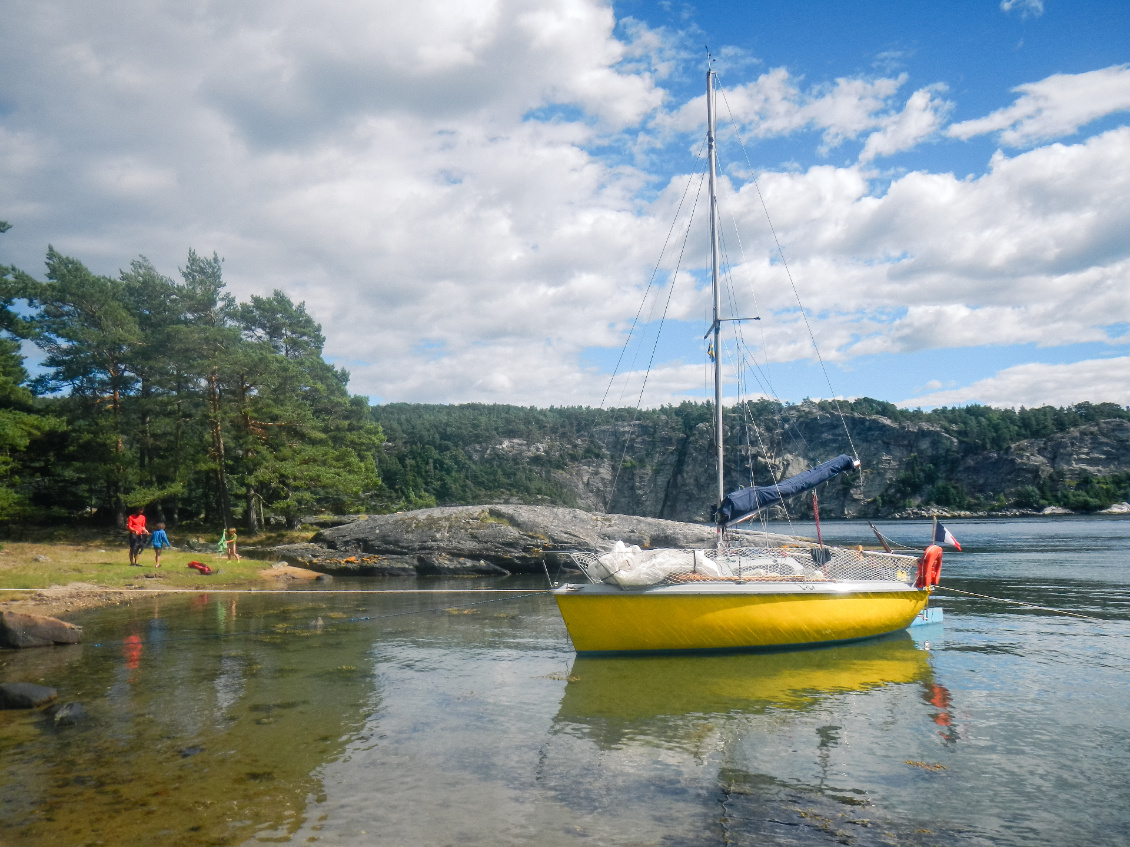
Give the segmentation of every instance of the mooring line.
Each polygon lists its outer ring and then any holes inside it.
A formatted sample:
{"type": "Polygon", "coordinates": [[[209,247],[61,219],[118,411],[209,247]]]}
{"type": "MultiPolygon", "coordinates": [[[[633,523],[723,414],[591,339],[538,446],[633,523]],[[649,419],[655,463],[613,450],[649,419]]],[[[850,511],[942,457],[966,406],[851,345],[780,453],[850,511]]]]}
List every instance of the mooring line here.
{"type": "Polygon", "coordinates": [[[935,590],[942,590],[984,599],[1021,606],[1094,621],[1105,623],[1120,620],[1121,618],[1107,619],[1071,612],[1065,610],[1033,604],[961,590],[946,586],[937,586],[935,590]]]}
{"type": "MultiPolygon", "coordinates": [[[[0,588],[0,593],[9,592],[48,592],[65,590],[69,593],[101,593],[112,592],[129,594],[148,593],[230,594],[435,594],[508,593],[529,593],[531,589],[496,589],[492,588],[480,589],[257,589],[165,588],[129,588],[107,587],[73,588],[67,589],[64,585],[44,588],[0,588]]],[[[549,593],[543,590],[534,593],[549,593]]]]}

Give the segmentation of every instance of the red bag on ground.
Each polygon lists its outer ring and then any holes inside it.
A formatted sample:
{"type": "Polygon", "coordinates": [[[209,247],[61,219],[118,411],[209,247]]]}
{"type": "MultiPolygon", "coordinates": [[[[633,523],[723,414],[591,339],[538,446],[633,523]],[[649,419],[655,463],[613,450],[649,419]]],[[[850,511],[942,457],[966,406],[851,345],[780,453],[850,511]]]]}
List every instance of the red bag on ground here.
{"type": "Polygon", "coordinates": [[[210,575],[214,572],[211,567],[203,563],[196,561],[192,561],[188,563],[187,567],[195,569],[205,575],[210,575]]]}

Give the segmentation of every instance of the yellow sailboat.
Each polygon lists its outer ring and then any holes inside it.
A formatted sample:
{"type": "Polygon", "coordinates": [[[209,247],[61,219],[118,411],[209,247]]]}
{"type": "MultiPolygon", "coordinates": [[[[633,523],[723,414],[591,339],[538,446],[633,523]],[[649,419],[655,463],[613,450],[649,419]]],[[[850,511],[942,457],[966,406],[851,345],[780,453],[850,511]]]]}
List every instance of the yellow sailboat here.
{"type": "MultiPolygon", "coordinates": [[[[575,648],[581,654],[642,652],[723,651],[760,650],[853,641],[905,629],[925,608],[940,568],[941,549],[933,546],[922,557],[837,548],[798,540],[789,546],[774,545],[757,534],[731,528],[782,499],[814,488],[837,474],[858,469],[858,460],[845,454],[790,479],[762,487],[752,486],[725,495],[723,476],[721,355],[714,354],[714,415],[719,506],[714,511],[720,539],[716,550],[655,550],[619,545],[608,553],[572,553],[573,559],[590,582],[562,586],[553,593],[575,648]]],[[[714,101],[714,73],[707,71],[707,107],[713,312],[711,351],[720,351],[722,321],[719,290],[714,101]]]]}
{"type": "Polygon", "coordinates": [[[553,592],[575,649],[582,654],[638,652],[735,651],[795,647],[853,641],[907,628],[926,608],[930,591],[928,570],[912,556],[813,546],[808,549],[734,547],[711,551],[639,551],[644,564],[612,571],[620,559],[616,554],[572,554],[590,583],[564,585],[553,592]],[[633,585],[617,581],[649,569],[653,584],[633,585]]]}

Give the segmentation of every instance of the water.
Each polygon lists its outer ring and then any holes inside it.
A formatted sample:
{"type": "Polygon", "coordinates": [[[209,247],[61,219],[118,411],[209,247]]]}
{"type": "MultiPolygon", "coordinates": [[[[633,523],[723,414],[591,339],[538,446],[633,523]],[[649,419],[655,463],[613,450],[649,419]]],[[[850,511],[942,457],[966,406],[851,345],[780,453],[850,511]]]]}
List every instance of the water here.
{"type": "MultiPolygon", "coordinates": [[[[946,624],[873,642],[830,649],[734,657],[577,659],[551,599],[537,594],[479,604],[487,595],[322,595],[167,597],[87,613],[83,646],[0,653],[0,680],[44,681],[87,706],[88,720],[75,727],[55,727],[42,713],[0,712],[0,841],[4,844],[538,844],[555,845],[714,844],[999,845],[1128,843],[1130,828],[1130,728],[1126,671],[1130,650],[1130,520],[950,521],[967,553],[945,555],[944,585],[1107,618],[1102,623],[955,595],[939,597],[946,624]]],[[[361,587],[541,588],[537,581],[515,580],[387,580],[351,583],[361,587]]],[[[838,522],[824,525],[825,537],[849,543],[868,540],[866,524],[838,522]]],[[[880,524],[884,533],[908,542],[928,538],[928,524],[880,524]]]]}

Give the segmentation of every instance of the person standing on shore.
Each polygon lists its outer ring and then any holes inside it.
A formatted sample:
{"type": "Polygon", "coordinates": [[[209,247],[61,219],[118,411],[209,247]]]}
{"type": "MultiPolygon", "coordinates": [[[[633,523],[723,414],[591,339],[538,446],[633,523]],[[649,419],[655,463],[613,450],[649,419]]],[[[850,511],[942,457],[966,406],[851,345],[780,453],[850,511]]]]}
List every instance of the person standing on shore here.
{"type": "Polygon", "coordinates": [[[135,508],[128,518],[127,527],[129,534],[129,557],[131,566],[140,566],[139,557],[145,541],[145,537],[149,534],[146,528],[146,518],[141,508],[135,508]]]}
{"type": "Polygon", "coordinates": [[[232,527],[227,529],[226,539],[227,551],[227,557],[228,561],[234,560],[239,561],[240,557],[237,552],[236,544],[237,538],[237,532],[236,528],[232,527]]]}
{"type": "Polygon", "coordinates": [[[156,531],[152,534],[152,538],[151,542],[155,553],[155,567],[159,569],[161,565],[160,561],[163,548],[172,546],[165,531],[165,523],[158,523],[156,526],[156,531]]]}

